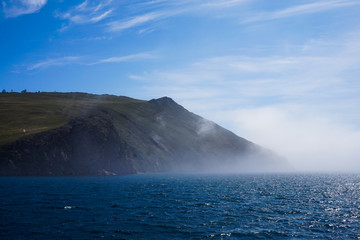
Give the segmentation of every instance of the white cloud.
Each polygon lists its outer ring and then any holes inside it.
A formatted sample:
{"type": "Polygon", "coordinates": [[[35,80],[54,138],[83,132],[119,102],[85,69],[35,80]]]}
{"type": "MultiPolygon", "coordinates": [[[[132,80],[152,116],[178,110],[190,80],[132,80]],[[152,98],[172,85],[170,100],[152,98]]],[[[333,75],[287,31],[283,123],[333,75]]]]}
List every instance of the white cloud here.
{"type": "MultiPolygon", "coordinates": [[[[121,31],[132,28],[145,25],[156,21],[163,20],[180,15],[185,14],[199,14],[199,12],[212,16],[214,11],[208,11],[211,10],[216,10],[224,8],[228,8],[236,6],[251,1],[249,0],[218,0],[196,1],[192,0],[170,1],[153,1],[142,3],[135,5],[142,10],[140,14],[134,15],[125,19],[116,20],[108,23],[108,31],[121,31]],[[157,11],[151,10],[155,8],[158,9],[157,11]]],[[[151,29],[153,32],[153,28],[146,27],[146,29],[151,29]]],[[[143,33],[145,31],[140,30],[139,33],[143,33]]]]}
{"type": "Polygon", "coordinates": [[[91,18],[90,19],[89,21],[94,23],[97,22],[98,22],[106,18],[113,10],[111,9],[97,16],[95,16],[91,18]]]}
{"type": "Polygon", "coordinates": [[[167,84],[171,82],[171,89],[175,86],[183,87],[192,89],[203,88],[211,88],[217,91],[225,89],[230,96],[237,95],[242,98],[275,97],[300,99],[311,96],[324,97],[330,96],[334,94],[348,93],[352,90],[346,84],[346,79],[341,79],[340,75],[344,71],[354,68],[360,63],[360,57],[355,58],[338,53],[339,54],[328,56],[311,56],[305,57],[301,56],[283,57],[278,56],[274,57],[260,57],[226,56],[216,57],[203,60],[193,64],[187,68],[179,70],[162,72],[160,71],[155,72],[142,77],[149,79],[156,79],[156,83],[160,84],[162,88],[167,84]],[[321,89],[320,93],[317,91],[321,89]]]}
{"type": "Polygon", "coordinates": [[[37,12],[46,5],[47,1],[48,0],[13,0],[15,1],[2,2],[3,10],[6,18],[22,16],[21,15],[36,13],[37,12]]]}
{"type": "Polygon", "coordinates": [[[76,6],[75,9],[82,11],[85,10],[88,5],[89,1],[87,0],[85,0],[85,1],[76,6]]]}
{"type": "Polygon", "coordinates": [[[153,59],[159,57],[155,55],[150,53],[137,53],[139,54],[134,54],[123,56],[110,57],[98,60],[98,61],[89,64],[87,65],[92,65],[104,63],[112,63],[125,62],[138,60],[147,59],[153,59]]]}
{"type": "MultiPolygon", "coordinates": [[[[107,18],[110,17],[114,10],[111,6],[112,0],[105,0],[98,2],[95,4],[87,0],[85,1],[67,11],[67,12],[60,14],[56,15],[62,19],[68,20],[70,24],[83,24],[96,23],[102,21],[107,18]]],[[[68,25],[64,28],[62,29],[67,29],[68,25]]]]}
{"type": "Polygon", "coordinates": [[[219,8],[223,8],[235,6],[239,4],[244,4],[242,3],[250,2],[250,0],[218,0],[214,1],[209,1],[201,5],[202,7],[219,8]]]}
{"type": "Polygon", "coordinates": [[[359,5],[360,3],[359,1],[339,0],[330,0],[328,1],[318,1],[311,3],[290,7],[285,9],[272,12],[266,12],[257,14],[242,21],[244,23],[271,20],[291,17],[305,14],[309,14],[324,11],[333,9],[341,7],[345,7],[355,5],[359,5]]]}
{"type": "Polygon", "coordinates": [[[108,25],[108,29],[111,31],[120,31],[139,26],[140,25],[159,19],[165,16],[165,14],[158,12],[151,12],[153,13],[149,13],[142,15],[136,16],[126,20],[121,20],[110,22],[108,25]]]}
{"type": "Polygon", "coordinates": [[[53,58],[38,62],[27,67],[27,70],[29,71],[38,70],[36,69],[46,68],[52,66],[60,66],[76,63],[82,58],[78,56],[66,56],[68,57],[53,58]]]}
{"type": "Polygon", "coordinates": [[[142,60],[149,59],[154,59],[159,57],[153,53],[145,52],[144,53],[140,53],[122,56],[116,56],[98,59],[95,61],[93,57],[85,56],[68,56],[55,58],[51,58],[37,62],[38,63],[28,65],[26,69],[28,71],[32,71],[46,68],[54,66],[61,66],[73,64],[78,64],[90,66],[99,64],[112,63],[129,62],[142,60]]]}

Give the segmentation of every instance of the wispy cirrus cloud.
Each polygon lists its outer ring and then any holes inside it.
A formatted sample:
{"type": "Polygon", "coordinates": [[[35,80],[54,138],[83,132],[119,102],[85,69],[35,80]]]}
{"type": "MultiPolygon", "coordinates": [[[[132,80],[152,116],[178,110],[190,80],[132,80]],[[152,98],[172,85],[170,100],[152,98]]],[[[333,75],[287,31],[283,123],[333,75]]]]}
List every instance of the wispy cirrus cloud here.
{"type": "MultiPolygon", "coordinates": [[[[237,55],[232,55],[220,56],[201,60],[190,65],[184,69],[172,71],[157,71],[149,75],[143,76],[143,79],[152,79],[162,87],[158,88],[162,91],[166,89],[167,84],[169,84],[169,93],[163,93],[159,95],[181,96],[181,91],[177,92],[171,90],[190,89],[199,89],[199,92],[204,90],[213,89],[221,95],[225,96],[235,96],[243,102],[252,99],[268,98],[273,97],[285,99],[309,99],[309,97],[330,97],[334,94],[347,94],[351,92],[351,88],[346,85],[346,81],[342,77],[342,73],[355,68],[360,62],[360,57],[353,56],[343,53],[327,56],[285,56],[253,57],[237,55]]],[[[196,99],[198,94],[194,94],[190,99],[196,99]]],[[[136,77],[141,80],[141,75],[136,77]]],[[[154,91],[154,85],[151,90],[154,91]]]]}
{"type": "MultiPolygon", "coordinates": [[[[207,0],[203,1],[185,0],[181,1],[175,0],[174,1],[162,0],[128,3],[126,4],[109,0],[105,0],[95,3],[90,0],[85,1],[66,12],[58,15],[62,19],[68,20],[70,24],[78,24],[95,23],[109,19],[111,20],[105,22],[106,29],[111,32],[120,32],[128,29],[137,28],[145,28],[139,30],[139,33],[150,32],[154,30],[150,25],[159,21],[163,21],[170,18],[185,14],[203,14],[213,16],[221,15],[223,17],[230,17],[240,19],[238,14],[229,16],[225,14],[219,14],[223,10],[247,4],[251,7],[252,0],[207,0]],[[122,17],[119,13],[121,8],[126,8],[131,9],[130,14],[126,17],[122,17]]],[[[252,16],[243,18],[240,22],[244,24],[247,23],[279,19],[325,11],[342,7],[346,7],[360,4],[360,2],[353,0],[331,0],[327,1],[316,1],[305,4],[292,6],[284,9],[271,12],[262,12],[253,14],[252,16]]]]}
{"type": "Polygon", "coordinates": [[[139,54],[134,54],[123,56],[119,56],[111,57],[100,59],[99,60],[92,63],[87,64],[89,65],[93,65],[107,63],[116,63],[125,62],[136,61],[140,60],[153,59],[158,58],[158,56],[154,54],[150,53],[137,53],[139,54]]]}
{"type": "MultiPolygon", "coordinates": [[[[360,102],[358,91],[360,85],[356,77],[360,71],[360,44],[358,40],[360,36],[360,32],[351,32],[335,39],[328,40],[322,39],[311,39],[303,44],[292,46],[291,55],[287,50],[284,54],[259,56],[257,51],[253,56],[250,52],[248,55],[243,54],[223,55],[199,59],[184,66],[176,66],[176,69],[159,69],[140,75],[133,74],[131,78],[137,80],[144,80],[145,91],[148,87],[150,92],[158,96],[165,95],[174,96],[179,100],[187,101],[198,100],[201,92],[213,93],[216,98],[221,97],[224,105],[218,108],[226,108],[227,102],[223,100],[231,98],[231,101],[240,102],[244,104],[262,104],[266,105],[272,102],[292,101],[312,105],[327,103],[328,105],[339,106],[332,101],[345,101],[352,98],[357,99],[353,102],[360,102]],[[195,94],[188,94],[190,92],[195,94]]],[[[193,111],[202,112],[201,108],[193,111]]]]}
{"type": "Polygon", "coordinates": [[[28,71],[33,71],[55,66],[59,67],[67,65],[72,65],[76,64],[79,65],[90,66],[100,64],[112,63],[131,62],[143,60],[152,59],[158,58],[158,56],[152,53],[144,52],[145,53],[140,53],[121,56],[114,56],[103,58],[96,58],[88,56],[69,56],[53,58],[50,58],[28,65],[26,69],[28,71]]]}
{"type": "Polygon", "coordinates": [[[219,8],[224,8],[231,7],[236,5],[241,4],[252,1],[250,0],[220,0],[218,1],[210,1],[206,2],[201,5],[202,7],[219,8]]]}
{"type": "MultiPolygon", "coordinates": [[[[108,30],[113,32],[122,31],[133,28],[138,27],[142,27],[154,22],[166,19],[184,14],[198,14],[199,11],[206,12],[209,10],[214,10],[227,8],[246,3],[251,0],[219,0],[217,1],[213,0],[201,1],[201,2],[192,0],[174,1],[168,1],[161,0],[157,1],[152,1],[141,3],[133,5],[141,9],[141,13],[137,14],[127,18],[123,18],[112,21],[107,24],[108,30]]],[[[149,28],[144,29],[146,30],[140,30],[139,33],[147,32],[149,28]]]]}
{"type": "Polygon", "coordinates": [[[306,4],[298,5],[284,9],[272,12],[264,12],[256,14],[250,17],[243,20],[242,23],[248,23],[262,21],[272,20],[285,18],[302,15],[304,14],[308,14],[325,11],[333,9],[342,7],[346,7],[354,5],[359,5],[360,3],[359,1],[347,0],[331,0],[327,1],[318,1],[311,3],[306,4]]]}
{"type": "Polygon", "coordinates": [[[67,57],[52,58],[37,62],[37,63],[29,65],[27,68],[28,71],[32,71],[36,70],[53,66],[62,66],[70,64],[79,63],[79,61],[83,58],[79,56],[65,56],[67,57]]]}
{"type": "Polygon", "coordinates": [[[199,7],[203,8],[207,7],[220,8],[224,8],[245,3],[246,2],[250,2],[254,0],[204,0],[200,2],[201,1],[193,0],[170,0],[172,1],[166,0],[154,0],[152,1],[148,1],[140,3],[136,3],[137,6],[142,6],[142,7],[146,6],[167,7],[165,8],[174,7],[178,8],[181,7],[185,7],[188,9],[198,9],[199,7]]]}
{"type": "Polygon", "coordinates": [[[125,20],[119,20],[108,23],[108,29],[111,31],[122,31],[131,28],[139,26],[165,17],[170,15],[169,13],[153,12],[149,13],[148,13],[130,18],[125,20]]]}
{"type": "Polygon", "coordinates": [[[87,24],[101,22],[99,21],[105,22],[106,29],[111,32],[120,32],[129,29],[139,27],[145,27],[144,29],[140,29],[138,33],[146,33],[151,32],[155,29],[148,25],[157,21],[162,21],[166,19],[188,13],[197,14],[200,12],[213,16],[211,12],[221,9],[237,6],[252,1],[250,0],[207,0],[203,1],[187,0],[176,0],[172,1],[166,0],[160,0],[140,2],[135,1],[126,3],[109,0],[96,1],[86,0],[63,13],[57,13],[56,16],[64,20],[68,20],[68,24],[64,24],[61,30],[66,30],[69,26],[77,24],[87,24]],[[123,9],[127,9],[127,16],[122,16],[123,9]]]}
{"type": "Polygon", "coordinates": [[[56,17],[69,21],[69,24],[83,24],[96,23],[101,21],[107,18],[112,14],[114,10],[112,7],[112,0],[103,0],[99,2],[94,3],[93,1],[85,0],[85,1],[64,13],[58,13],[56,17]]]}
{"type": "Polygon", "coordinates": [[[47,1],[48,0],[18,0],[10,1],[12,0],[8,1],[2,1],[3,10],[6,18],[17,17],[22,15],[35,13],[37,12],[46,5],[47,1]]]}

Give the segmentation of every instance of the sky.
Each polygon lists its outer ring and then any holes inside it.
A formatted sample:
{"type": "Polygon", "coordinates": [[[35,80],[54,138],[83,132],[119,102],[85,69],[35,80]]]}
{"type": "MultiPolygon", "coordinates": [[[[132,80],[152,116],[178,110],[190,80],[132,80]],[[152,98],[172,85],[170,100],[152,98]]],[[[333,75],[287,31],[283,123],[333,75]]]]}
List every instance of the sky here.
{"type": "Polygon", "coordinates": [[[217,123],[238,135],[272,150],[288,159],[295,169],[302,171],[360,171],[360,0],[354,0],[124,0],[0,0],[0,90],[19,92],[24,89],[31,91],[85,92],[99,94],[113,94],[148,100],[168,95],[189,110],[217,123]]]}

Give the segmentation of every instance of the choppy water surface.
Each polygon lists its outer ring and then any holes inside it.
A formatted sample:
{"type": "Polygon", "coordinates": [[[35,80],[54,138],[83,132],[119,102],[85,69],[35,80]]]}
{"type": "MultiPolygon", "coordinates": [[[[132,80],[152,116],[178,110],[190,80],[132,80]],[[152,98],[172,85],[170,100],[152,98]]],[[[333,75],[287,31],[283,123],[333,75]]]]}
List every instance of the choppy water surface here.
{"type": "Polygon", "coordinates": [[[312,239],[360,239],[360,175],[201,175],[164,175],[160,174],[117,177],[42,178],[0,178],[0,239],[166,239],[312,239]]]}

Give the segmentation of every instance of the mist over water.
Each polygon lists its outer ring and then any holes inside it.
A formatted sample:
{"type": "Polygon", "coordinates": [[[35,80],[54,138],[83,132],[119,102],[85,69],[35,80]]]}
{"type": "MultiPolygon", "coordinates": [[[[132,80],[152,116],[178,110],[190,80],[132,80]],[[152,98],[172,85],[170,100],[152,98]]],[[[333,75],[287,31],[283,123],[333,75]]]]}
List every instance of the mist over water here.
{"type": "MultiPolygon", "coordinates": [[[[184,160],[179,162],[177,167],[173,168],[171,172],[184,173],[219,173],[223,174],[246,173],[276,173],[293,171],[293,168],[286,159],[279,155],[275,152],[236,136],[234,134],[218,125],[214,122],[203,118],[198,118],[195,122],[196,137],[200,143],[200,150],[203,151],[206,157],[202,157],[198,159],[191,154],[184,160]]],[[[152,135],[153,140],[162,145],[161,139],[158,135],[152,135]]],[[[160,126],[166,126],[166,122],[164,118],[161,118],[159,122],[160,126]]]]}
{"type": "MultiPolygon", "coordinates": [[[[291,165],[290,172],[360,172],[360,132],[357,126],[343,120],[341,116],[321,114],[306,106],[290,105],[281,105],[258,108],[227,111],[220,111],[216,114],[221,117],[215,117],[215,121],[225,126],[236,134],[273,151],[285,159],[291,165]]],[[[203,114],[209,118],[213,117],[211,115],[203,114]]]]}

